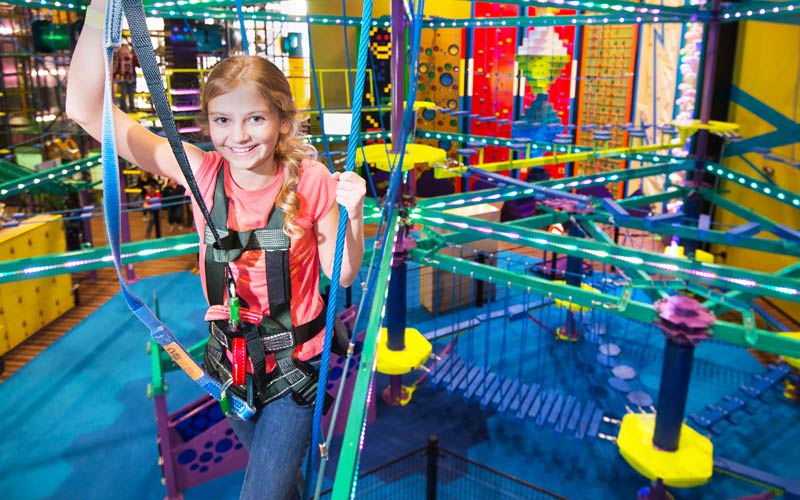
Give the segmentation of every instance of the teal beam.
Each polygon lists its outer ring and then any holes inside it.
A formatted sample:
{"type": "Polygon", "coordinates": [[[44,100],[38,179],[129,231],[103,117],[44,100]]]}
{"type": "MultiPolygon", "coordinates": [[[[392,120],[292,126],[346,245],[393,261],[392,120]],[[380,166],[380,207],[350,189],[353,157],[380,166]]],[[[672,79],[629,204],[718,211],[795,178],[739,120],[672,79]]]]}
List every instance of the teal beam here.
{"type": "MultiPolygon", "coordinates": [[[[410,252],[413,260],[427,266],[485,281],[492,280],[496,283],[508,283],[514,288],[552,298],[557,298],[584,307],[593,308],[602,307],[604,311],[629,319],[645,323],[652,323],[658,317],[652,305],[601,293],[596,293],[543,279],[511,272],[500,268],[464,259],[439,254],[429,255],[424,250],[415,249],[410,252]]],[[[800,357],[800,339],[793,339],[770,332],[718,320],[710,329],[714,339],[743,347],[752,348],[784,356],[800,357]],[[755,339],[752,344],[747,341],[746,336],[751,336],[755,339]]]]}
{"type": "MultiPolygon", "coordinates": [[[[581,225],[595,240],[612,245],[616,244],[607,233],[600,229],[594,221],[581,221],[581,225]]],[[[630,275],[635,281],[646,282],[652,282],[652,278],[645,272],[632,265],[618,267],[630,275]]],[[[669,295],[665,291],[648,288],[644,290],[650,300],[656,301],[669,295]]]]}
{"type": "MultiPolygon", "coordinates": [[[[446,132],[422,130],[417,130],[415,134],[417,138],[433,140],[446,140],[466,143],[470,142],[483,144],[485,146],[491,146],[508,147],[514,145],[518,146],[520,142],[511,138],[507,138],[466,134],[455,132],[446,132]]],[[[530,146],[531,150],[553,151],[553,144],[548,142],[529,142],[524,145],[530,146]]]]}
{"type": "MultiPolygon", "coordinates": [[[[694,166],[685,161],[675,161],[674,163],[645,167],[620,170],[585,176],[578,176],[534,183],[531,185],[569,191],[578,188],[643,178],[651,176],[691,170],[694,166]]],[[[442,196],[426,200],[418,200],[418,206],[426,208],[437,209],[454,208],[482,203],[518,199],[529,198],[537,195],[533,189],[527,190],[514,186],[506,188],[496,188],[442,196]]],[[[679,197],[679,193],[672,196],[665,193],[654,196],[672,198],[679,197]]],[[[628,206],[627,201],[620,201],[621,205],[628,206]]]]}
{"type": "Polygon", "coordinates": [[[800,2],[744,2],[730,6],[722,11],[720,18],[722,22],[734,22],[751,20],[754,21],[764,21],[768,22],[773,21],[777,18],[786,17],[794,18],[800,11],[800,2]]]}
{"type": "MultiPolygon", "coordinates": [[[[486,28],[587,25],[658,24],[684,22],[684,16],[672,14],[661,15],[621,13],[617,12],[612,15],[581,15],[559,16],[519,17],[481,19],[462,19],[440,18],[422,20],[422,27],[430,29],[447,28],[486,28]]],[[[236,21],[237,17],[236,11],[232,9],[223,9],[204,5],[176,2],[170,6],[168,1],[145,8],[148,16],[163,18],[190,19],[210,19],[236,21]]],[[[277,22],[284,23],[288,22],[318,25],[353,27],[361,26],[361,18],[348,16],[314,15],[302,16],[260,11],[262,12],[244,12],[244,20],[277,22]]],[[[389,28],[391,24],[389,16],[383,16],[371,20],[371,27],[389,28]]],[[[19,3],[26,0],[12,0],[19,3]]]]}
{"type": "Polygon", "coordinates": [[[411,218],[418,223],[442,229],[471,231],[491,238],[567,255],[571,255],[592,261],[603,262],[616,266],[635,265],[644,271],[726,289],[752,291],[759,294],[796,302],[800,302],[800,280],[774,277],[770,274],[660,255],[629,248],[589,241],[581,241],[579,247],[571,237],[516,227],[512,228],[504,225],[432,210],[416,208],[411,218]]]}
{"type": "MultiPolygon", "coordinates": [[[[528,228],[540,228],[559,223],[563,223],[569,220],[570,216],[568,213],[560,212],[545,214],[516,220],[505,224],[528,228]]],[[[467,233],[460,231],[439,235],[443,243],[458,246],[474,241],[486,239],[485,236],[480,236],[473,233],[467,233]]]]}
{"type": "Polygon", "coordinates": [[[86,158],[68,163],[62,165],[45,171],[40,172],[8,182],[0,184],[0,200],[6,198],[25,192],[38,189],[47,184],[64,180],[70,178],[75,174],[87,171],[97,167],[101,165],[100,159],[100,155],[93,155],[86,158]]]}
{"type": "MultiPolygon", "coordinates": [[[[644,231],[659,235],[674,236],[684,239],[689,239],[714,244],[730,246],[777,254],[800,257],[800,243],[783,240],[749,237],[738,238],[731,241],[727,236],[727,232],[711,229],[702,231],[695,227],[685,226],[678,224],[670,224],[650,225],[643,219],[632,217],[622,221],[615,221],[614,224],[620,227],[644,231]]],[[[601,223],[609,223],[610,216],[604,213],[580,215],[579,219],[591,219],[601,223]]]]}
{"type": "MultiPolygon", "coordinates": [[[[669,163],[663,163],[657,165],[605,172],[601,174],[596,174],[549,180],[535,183],[537,186],[548,187],[554,189],[577,189],[595,184],[605,184],[611,182],[618,182],[644,178],[657,175],[668,175],[672,173],[688,171],[694,168],[693,163],[685,160],[680,160],[670,159],[669,163]]],[[[661,155],[659,158],[663,161],[665,158],[661,155]]]]}
{"type": "MultiPolygon", "coordinates": [[[[725,294],[720,298],[712,300],[703,305],[707,307],[713,312],[717,313],[726,310],[730,309],[728,302],[738,303],[749,302],[758,297],[754,294],[740,291],[733,291],[725,294]]],[[[793,277],[800,276],[800,260],[798,262],[776,272],[775,276],[793,277]]]]}
{"type": "Polygon", "coordinates": [[[775,185],[749,176],[744,175],[734,170],[718,164],[706,162],[705,170],[710,173],[714,173],[720,178],[740,185],[760,194],[771,198],[794,208],[800,208],[800,193],[796,193],[786,190],[775,185]]]}
{"type": "Polygon", "coordinates": [[[624,199],[618,201],[618,204],[624,208],[633,208],[645,206],[647,205],[658,204],[680,198],[684,198],[691,190],[685,187],[679,187],[672,191],[666,191],[657,194],[633,197],[624,199]]]}
{"type": "MultiPolygon", "coordinates": [[[[113,266],[110,247],[98,247],[91,249],[74,251],[37,257],[9,260],[0,262],[0,281],[5,283],[99,269],[113,266]]],[[[122,263],[127,264],[195,253],[199,250],[198,236],[194,234],[183,235],[153,240],[147,240],[123,244],[121,248],[122,263]]]]}
{"type": "Polygon", "coordinates": [[[366,331],[349,411],[336,471],[332,495],[333,499],[351,499],[357,480],[361,446],[365,427],[366,407],[369,401],[376,361],[377,345],[382,325],[390,275],[394,247],[392,243],[396,236],[399,222],[396,211],[388,226],[387,243],[384,247],[380,262],[372,306],[366,331]]]}
{"type": "Polygon", "coordinates": [[[568,222],[571,216],[568,212],[554,212],[546,214],[532,216],[511,221],[504,223],[512,226],[516,226],[528,228],[541,228],[560,223],[568,222]]]}
{"type": "Polygon", "coordinates": [[[776,232],[778,229],[779,224],[767,218],[760,215],[756,212],[725,198],[719,194],[709,190],[699,190],[700,194],[711,203],[743,219],[747,222],[755,222],[759,224],[763,230],[770,232],[778,236],[776,232]]]}
{"type": "MultiPolygon", "coordinates": [[[[379,132],[364,132],[360,134],[362,141],[367,140],[387,140],[391,138],[391,133],[389,132],[377,131],[379,132]]],[[[331,144],[339,143],[343,144],[349,142],[350,138],[349,135],[327,135],[327,142],[331,144]]],[[[323,143],[326,138],[322,135],[312,135],[305,138],[305,142],[314,145],[323,143]]]]}

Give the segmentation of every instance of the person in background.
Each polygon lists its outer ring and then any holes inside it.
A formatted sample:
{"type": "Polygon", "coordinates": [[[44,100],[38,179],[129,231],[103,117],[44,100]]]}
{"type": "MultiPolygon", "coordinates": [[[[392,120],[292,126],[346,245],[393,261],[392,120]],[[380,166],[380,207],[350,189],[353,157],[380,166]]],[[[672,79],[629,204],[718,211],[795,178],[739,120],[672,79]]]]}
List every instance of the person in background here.
{"type": "Polygon", "coordinates": [[[139,65],[138,60],[131,48],[128,44],[122,44],[116,53],[114,59],[113,77],[118,89],[119,95],[119,108],[125,112],[136,112],[135,100],[136,86],[136,69],[139,65]]]}

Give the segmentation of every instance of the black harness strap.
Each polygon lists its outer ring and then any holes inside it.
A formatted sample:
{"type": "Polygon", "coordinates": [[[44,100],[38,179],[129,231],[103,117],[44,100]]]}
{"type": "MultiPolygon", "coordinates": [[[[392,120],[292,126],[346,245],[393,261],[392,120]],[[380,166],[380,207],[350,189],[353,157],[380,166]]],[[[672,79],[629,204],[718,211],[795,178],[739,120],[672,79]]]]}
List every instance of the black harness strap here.
{"type": "Polygon", "coordinates": [[[324,318],[322,314],[310,322],[295,328],[291,320],[291,281],[289,261],[290,238],[283,232],[284,214],[282,209],[273,206],[266,228],[243,232],[232,231],[227,224],[229,199],[224,191],[224,165],[217,174],[211,218],[218,231],[221,246],[216,244],[213,234],[207,228],[204,240],[207,245],[205,259],[206,287],[210,305],[223,304],[226,286],[224,265],[239,258],[246,250],[264,250],[270,315],[264,316],[258,325],[241,322],[238,332],[233,330],[223,321],[211,322],[210,333],[224,348],[230,349],[230,338],[241,336],[245,338],[248,355],[253,365],[260,403],[264,405],[290,391],[303,403],[312,403],[316,390],[318,373],[306,363],[293,359],[294,347],[305,342],[317,334],[324,327],[324,318]],[[274,354],[277,368],[267,375],[265,357],[269,352],[274,354]]]}

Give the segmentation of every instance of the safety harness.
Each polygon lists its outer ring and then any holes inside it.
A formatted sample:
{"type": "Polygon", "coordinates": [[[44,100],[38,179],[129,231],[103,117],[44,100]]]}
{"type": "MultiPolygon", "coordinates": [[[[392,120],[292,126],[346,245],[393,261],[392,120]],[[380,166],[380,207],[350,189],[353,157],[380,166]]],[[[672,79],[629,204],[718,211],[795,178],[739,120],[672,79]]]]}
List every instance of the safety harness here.
{"type": "Polygon", "coordinates": [[[323,312],[307,324],[292,326],[291,313],[291,286],[289,260],[290,239],[283,230],[284,210],[274,205],[266,227],[244,232],[238,232],[227,227],[229,200],[224,188],[224,167],[221,167],[216,179],[211,218],[218,232],[221,248],[217,245],[210,229],[206,227],[204,238],[206,244],[205,263],[206,288],[210,305],[223,305],[226,289],[230,298],[230,317],[229,321],[213,320],[209,322],[210,339],[205,354],[206,369],[223,383],[223,396],[221,402],[224,408],[225,390],[229,389],[258,409],[290,392],[298,404],[314,405],[319,372],[308,363],[294,358],[294,349],[320,332],[325,325],[323,312]],[[239,315],[239,306],[248,307],[236,294],[234,284],[226,277],[225,264],[239,259],[243,252],[259,249],[264,252],[268,287],[269,316],[261,316],[260,321],[253,314],[239,315]],[[265,356],[273,353],[276,367],[267,374],[265,356]],[[253,367],[253,376],[245,375],[248,357],[253,367]],[[232,352],[232,363],[227,357],[225,350],[232,352]]]}

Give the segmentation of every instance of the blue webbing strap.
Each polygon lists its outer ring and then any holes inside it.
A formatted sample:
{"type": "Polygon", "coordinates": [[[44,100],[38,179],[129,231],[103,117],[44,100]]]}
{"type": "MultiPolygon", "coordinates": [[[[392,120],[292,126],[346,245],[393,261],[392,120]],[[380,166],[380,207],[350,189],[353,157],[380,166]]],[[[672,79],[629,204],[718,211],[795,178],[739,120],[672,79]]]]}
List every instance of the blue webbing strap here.
{"type": "MultiPolygon", "coordinates": [[[[121,262],[120,241],[120,181],[113,120],[113,100],[111,76],[111,67],[114,49],[120,42],[122,13],[120,0],[108,0],[104,37],[105,59],[105,81],[102,123],[103,127],[103,143],[102,152],[104,195],[104,204],[108,239],[121,287],[122,294],[130,310],[150,331],[151,335],[165,350],[175,362],[182,369],[212,397],[219,399],[222,388],[221,384],[206,374],[200,365],[194,361],[183,346],[147,306],[128,287],[123,277],[121,262]]],[[[144,12],[140,0],[127,0],[125,6],[129,23],[134,41],[142,39],[142,29],[146,35],[148,51],[143,51],[140,43],[135,43],[134,47],[145,75],[153,70],[158,71],[144,20],[144,12]],[[137,8],[132,8],[131,3],[136,3],[137,8]]],[[[249,419],[255,410],[244,401],[230,393],[233,412],[242,419],[249,419]]],[[[160,92],[150,86],[153,74],[147,80],[154,103],[160,95],[166,103],[166,97],[162,88],[160,92]]],[[[160,73],[157,78],[161,82],[160,73]]]]}

